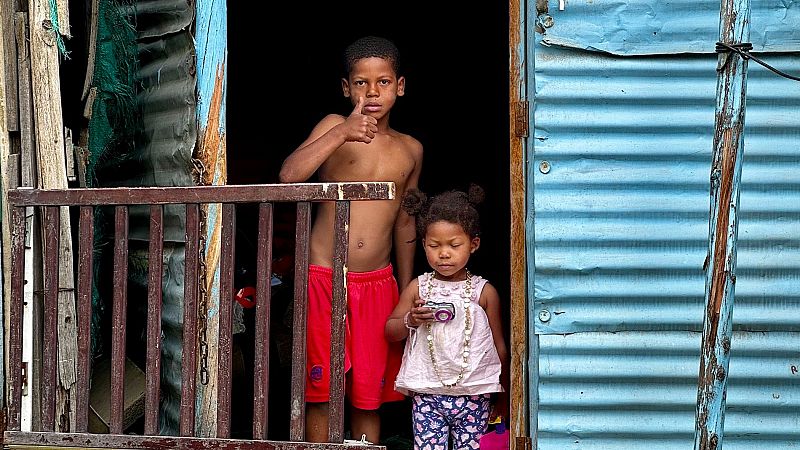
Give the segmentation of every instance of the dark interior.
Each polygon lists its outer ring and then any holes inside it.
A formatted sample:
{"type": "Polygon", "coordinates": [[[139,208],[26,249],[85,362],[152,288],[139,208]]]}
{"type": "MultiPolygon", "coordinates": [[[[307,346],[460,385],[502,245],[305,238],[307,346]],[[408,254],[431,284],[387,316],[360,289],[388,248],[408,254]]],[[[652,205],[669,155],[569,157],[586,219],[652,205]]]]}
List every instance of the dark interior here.
{"type": "MultiPolygon", "coordinates": [[[[302,3],[228,2],[227,132],[228,184],[276,183],[281,161],[306,138],[312,127],[327,113],[348,114],[352,108],[341,92],[341,53],[347,44],[364,35],[379,35],[394,40],[401,52],[401,72],[406,78],[406,95],[399,99],[391,115],[391,127],[420,139],[424,147],[424,161],[419,188],[431,195],[448,189],[465,189],[474,181],[486,190],[486,201],[482,207],[482,246],[469,263],[471,270],[493,282],[506,305],[506,338],[508,342],[509,246],[509,212],[508,4],[501,1],[485,5],[412,0],[400,3],[352,4],[337,2],[302,3]]],[[[270,440],[288,440],[289,375],[286,338],[291,336],[291,283],[273,288],[272,312],[273,328],[270,397],[270,440]]],[[[252,427],[252,308],[245,313],[246,333],[235,336],[232,437],[248,438],[252,427]]],[[[236,288],[251,284],[254,265],[255,212],[244,205],[239,209],[236,288]]],[[[81,128],[68,118],[81,118],[80,90],[85,72],[85,49],[76,43],[70,60],[65,61],[64,80],[65,116],[68,127],[81,128]]],[[[273,271],[289,276],[293,267],[294,211],[276,205],[273,271]]],[[[408,440],[411,434],[409,405],[401,402],[384,407],[383,437],[388,448],[411,448],[408,440]]],[[[415,273],[430,270],[420,249],[415,263],[415,273]]],[[[86,16],[83,3],[72,4],[75,19],[86,16]]],[[[73,26],[76,42],[84,41],[84,27],[73,26]]]]}
{"type": "MultiPolygon", "coordinates": [[[[482,208],[482,247],[471,260],[471,270],[493,282],[508,305],[509,281],[509,236],[508,5],[494,1],[491,6],[413,0],[399,3],[347,5],[336,1],[312,5],[290,2],[274,8],[271,3],[228,2],[228,53],[227,118],[228,180],[231,184],[276,183],[281,161],[306,138],[312,127],[327,113],[348,114],[352,108],[341,92],[341,52],[348,43],[364,35],[380,35],[393,40],[401,51],[401,72],[406,78],[406,95],[399,99],[391,115],[391,127],[420,139],[424,147],[424,160],[419,189],[431,194],[450,189],[466,189],[472,181],[486,190],[486,201],[482,208]]],[[[389,405],[384,412],[383,439],[410,436],[410,413],[405,404],[389,405]]],[[[271,439],[283,439],[287,423],[288,398],[280,398],[285,390],[275,386],[271,388],[271,439]]],[[[419,250],[414,272],[421,273],[430,269],[419,250]]],[[[289,226],[282,229],[286,239],[293,239],[294,221],[288,218],[289,226]]],[[[242,409],[252,402],[252,396],[242,393],[242,409]]],[[[386,441],[390,447],[402,448],[401,441],[386,441]]],[[[251,424],[246,421],[239,428],[245,435],[251,424]]],[[[241,230],[242,236],[254,236],[255,230],[241,230]]],[[[281,227],[276,222],[276,240],[280,240],[281,227]]],[[[273,377],[288,377],[288,373],[273,372],[273,377]]],[[[237,254],[248,255],[239,243],[237,254]]],[[[248,267],[248,261],[242,261],[239,266],[248,267]]],[[[240,225],[254,220],[239,220],[240,225]]]]}
{"type": "MultiPolygon", "coordinates": [[[[325,115],[332,112],[347,114],[352,108],[341,92],[341,52],[348,43],[364,34],[384,35],[397,43],[406,80],[406,95],[400,98],[390,117],[394,129],[413,135],[424,144],[424,161],[419,188],[430,194],[453,188],[466,189],[471,181],[485,187],[487,198],[482,210],[482,246],[472,260],[473,271],[486,277],[508,298],[509,245],[508,5],[498,1],[494,8],[416,1],[382,7],[370,5],[366,14],[331,6],[284,4],[279,11],[236,1],[228,3],[229,51],[227,98],[228,181],[233,184],[275,183],[283,159],[306,138],[312,127],[325,115]]],[[[423,258],[418,259],[418,272],[428,269],[423,258]]]]}

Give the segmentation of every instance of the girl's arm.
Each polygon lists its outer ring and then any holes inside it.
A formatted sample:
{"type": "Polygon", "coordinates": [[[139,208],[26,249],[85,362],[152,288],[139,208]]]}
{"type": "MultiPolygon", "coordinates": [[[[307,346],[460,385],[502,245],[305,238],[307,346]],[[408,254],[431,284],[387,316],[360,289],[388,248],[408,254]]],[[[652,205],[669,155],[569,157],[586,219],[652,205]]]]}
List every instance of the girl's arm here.
{"type": "Polygon", "coordinates": [[[498,393],[497,402],[489,420],[493,420],[498,416],[507,417],[509,409],[508,403],[509,387],[509,366],[508,353],[504,337],[502,316],[499,295],[496,290],[490,283],[486,283],[482,291],[479,302],[486,312],[493,339],[502,367],[501,371],[500,382],[504,389],[504,392],[498,393]]]}
{"type": "Polygon", "coordinates": [[[433,319],[433,314],[428,307],[419,306],[423,303],[419,296],[419,289],[418,278],[414,278],[402,292],[398,303],[394,310],[387,320],[385,327],[385,337],[390,342],[400,341],[409,336],[409,328],[415,328],[424,323],[433,319]]]}

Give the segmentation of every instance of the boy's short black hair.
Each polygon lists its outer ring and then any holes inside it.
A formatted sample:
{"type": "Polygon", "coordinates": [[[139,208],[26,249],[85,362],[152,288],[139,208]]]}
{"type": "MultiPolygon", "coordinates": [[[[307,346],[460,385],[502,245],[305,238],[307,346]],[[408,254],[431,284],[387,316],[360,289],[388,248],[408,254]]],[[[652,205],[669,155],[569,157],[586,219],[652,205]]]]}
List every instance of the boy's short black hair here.
{"type": "Polygon", "coordinates": [[[386,60],[390,62],[395,73],[399,76],[400,68],[399,50],[393,42],[385,38],[374,36],[365,36],[351,43],[344,51],[344,62],[345,76],[348,76],[357,62],[362,59],[372,57],[378,57],[386,60]]]}

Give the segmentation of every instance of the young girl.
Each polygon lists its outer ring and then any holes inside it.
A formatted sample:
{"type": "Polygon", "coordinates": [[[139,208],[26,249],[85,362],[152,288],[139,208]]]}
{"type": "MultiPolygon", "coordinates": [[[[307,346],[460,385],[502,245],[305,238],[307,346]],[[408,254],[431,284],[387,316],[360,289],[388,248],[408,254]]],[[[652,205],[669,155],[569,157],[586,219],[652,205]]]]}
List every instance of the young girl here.
{"type": "Polygon", "coordinates": [[[505,413],[507,406],[503,385],[507,377],[507,351],[503,336],[499,297],[496,289],[483,278],[471,273],[467,267],[470,257],[480,246],[480,231],[479,216],[475,206],[483,200],[483,190],[474,184],[468,193],[451,191],[440,194],[429,200],[418,190],[410,191],[403,199],[403,210],[416,217],[417,233],[421,237],[427,261],[433,270],[414,279],[403,291],[398,304],[386,322],[385,333],[388,341],[400,341],[407,338],[402,364],[395,383],[395,390],[413,397],[412,416],[415,449],[448,449],[450,437],[456,449],[477,449],[490,417],[505,413]],[[499,393],[495,411],[491,412],[491,399],[493,393],[499,393]]]}

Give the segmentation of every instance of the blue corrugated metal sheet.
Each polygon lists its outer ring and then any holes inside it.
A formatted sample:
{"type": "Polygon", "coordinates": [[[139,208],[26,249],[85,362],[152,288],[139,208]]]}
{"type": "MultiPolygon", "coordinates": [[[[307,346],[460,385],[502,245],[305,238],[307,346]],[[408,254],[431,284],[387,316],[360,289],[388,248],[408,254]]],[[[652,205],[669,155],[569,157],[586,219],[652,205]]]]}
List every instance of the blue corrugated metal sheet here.
{"type": "MultiPolygon", "coordinates": [[[[708,246],[711,152],[713,147],[716,61],[713,49],[719,24],[718,2],[641,2],[567,2],[565,11],[558,11],[558,2],[550,2],[551,27],[543,29],[549,46],[541,43],[542,35],[529,35],[535,67],[529,67],[534,130],[528,144],[528,223],[531,326],[536,332],[530,353],[538,377],[530,391],[539,449],[692,448],[705,288],[703,265],[708,246]],[[675,39],[658,37],[666,29],[675,39]],[[646,28],[660,22],[659,31],[646,28]]],[[[733,348],[723,444],[725,449],[783,449],[800,444],[800,206],[800,84],[780,77],[750,62],[741,194],[733,348]]],[[[757,49],[799,51],[799,4],[791,2],[753,2],[753,39],[757,49]]],[[[800,53],[766,53],[759,55],[778,69],[800,75],[800,53]]]]}
{"type": "MultiPolygon", "coordinates": [[[[694,332],[640,332],[602,333],[539,336],[541,354],[539,372],[539,450],[596,449],[652,450],[692,448],[701,334],[694,332]]],[[[727,450],[760,450],[795,449],[800,443],[800,394],[798,375],[791,369],[799,364],[800,334],[791,332],[735,332],[733,338],[723,448],[727,450]]]]}
{"type": "MultiPolygon", "coordinates": [[[[715,56],[656,57],[625,59],[602,54],[541,47],[537,49],[535,113],[535,138],[532,168],[537,310],[548,309],[552,319],[537,323],[538,333],[638,329],[701,329],[705,274],[703,270],[708,234],[710,159],[714,126],[715,56]],[[550,166],[546,175],[539,168],[544,160],[550,166]]],[[[800,84],[781,78],[752,63],[749,73],[744,166],[742,181],[735,321],[737,329],[800,329],[800,171],[800,84]]],[[[800,73],[799,57],[773,55],[768,59],[775,65],[800,73]]]]}
{"type": "MultiPolygon", "coordinates": [[[[666,54],[714,52],[714,43],[718,40],[720,1],[671,0],[602,1],[596,0],[565,2],[564,10],[558,10],[558,2],[550,1],[550,14],[555,20],[543,39],[544,43],[584,49],[589,49],[622,55],[666,54]]],[[[755,51],[783,52],[796,51],[800,42],[800,4],[793,0],[752,0],[751,29],[751,40],[755,51]]]]}

